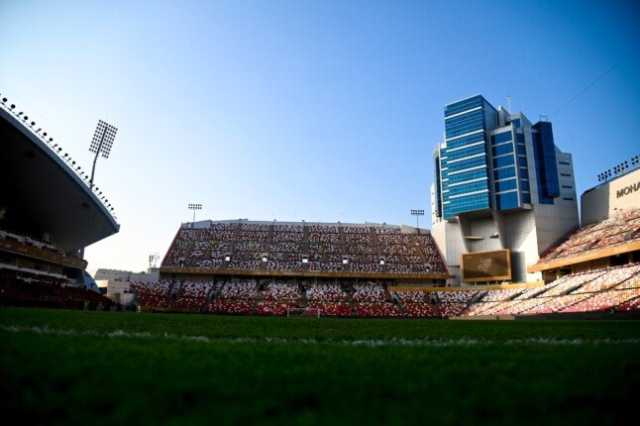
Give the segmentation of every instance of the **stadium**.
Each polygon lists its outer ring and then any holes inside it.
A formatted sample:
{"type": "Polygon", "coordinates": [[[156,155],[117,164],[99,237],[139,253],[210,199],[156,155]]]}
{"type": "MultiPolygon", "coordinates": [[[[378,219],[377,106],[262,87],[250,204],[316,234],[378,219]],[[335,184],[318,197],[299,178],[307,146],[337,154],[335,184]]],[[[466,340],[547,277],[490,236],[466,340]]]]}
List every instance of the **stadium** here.
{"type": "Polygon", "coordinates": [[[4,97],[0,101],[0,134],[3,144],[0,166],[1,179],[3,183],[0,194],[0,268],[3,302],[20,306],[82,307],[86,305],[94,309],[99,305],[108,308],[113,302],[95,292],[95,282],[85,271],[87,264],[82,255],[85,247],[118,232],[119,225],[112,213],[113,209],[97,186],[92,188],[74,160],[27,114],[4,97]]]}
{"type": "MultiPolygon", "coordinates": [[[[423,423],[425,409],[435,422],[618,424],[630,415],[640,378],[637,367],[640,300],[640,162],[637,156],[602,175],[600,184],[581,195],[583,224],[578,225],[576,198],[547,188],[560,186],[558,177],[570,156],[554,147],[550,122],[531,125],[524,115],[494,109],[481,97],[471,97],[471,114],[481,108],[496,112],[498,130],[481,128],[466,154],[488,161],[469,166],[485,174],[470,179],[493,188],[502,185],[493,172],[506,169],[491,158],[495,137],[507,128],[511,135],[501,146],[510,155],[525,150],[513,205],[506,206],[498,189],[479,202],[477,185],[471,188],[475,203],[460,203],[451,214],[448,192],[467,183],[450,185],[446,172],[457,174],[451,157],[467,147],[456,145],[459,134],[447,139],[435,152],[440,187],[432,186],[434,230],[382,223],[339,223],[233,220],[204,220],[181,223],[162,261],[156,279],[129,273],[104,295],[97,291],[83,258],[84,248],[119,231],[120,226],[107,199],[89,176],[29,117],[3,97],[0,112],[3,147],[0,169],[4,183],[0,200],[0,331],[6,344],[1,352],[3,407],[33,424],[114,423],[208,423],[215,417],[226,423],[423,423]],[[545,167],[537,165],[535,152],[546,159],[545,167]]],[[[448,105],[444,112],[455,110],[454,118],[466,116],[457,103],[448,105]]]]}

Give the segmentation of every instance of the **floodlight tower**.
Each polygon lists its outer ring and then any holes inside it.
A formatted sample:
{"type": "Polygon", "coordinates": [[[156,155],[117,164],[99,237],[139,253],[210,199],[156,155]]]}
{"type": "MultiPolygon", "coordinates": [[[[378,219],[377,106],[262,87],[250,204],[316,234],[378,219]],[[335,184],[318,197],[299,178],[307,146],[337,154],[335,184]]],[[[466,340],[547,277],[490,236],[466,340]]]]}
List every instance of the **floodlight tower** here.
{"type": "Polygon", "coordinates": [[[193,210],[193,223],[195,222],[196,212],[197,210],[201,210],[203,207],[203,205],[199,203],[189,203],[188,205],[188,209],[193,210]]]}
{"type": "Polygon", "coordinates": [[[111,148],[115,139],[117,128],[101,120],[99,120],[91,143],[89,151],[95,153],[90,180],[90,188],[93,189],[93,183],[96,164],[99,154],[102,154],[102,157],[106,159],[109,157],[111,148]]]}
{"type": "Polygon", "coordinates": [[[416,222],[417,226],[416,227],[419,233],[419,217],[424,215],[425,214],[424,209],[411,209],[410,211],[411,215],[416,216],[416,222]]]}

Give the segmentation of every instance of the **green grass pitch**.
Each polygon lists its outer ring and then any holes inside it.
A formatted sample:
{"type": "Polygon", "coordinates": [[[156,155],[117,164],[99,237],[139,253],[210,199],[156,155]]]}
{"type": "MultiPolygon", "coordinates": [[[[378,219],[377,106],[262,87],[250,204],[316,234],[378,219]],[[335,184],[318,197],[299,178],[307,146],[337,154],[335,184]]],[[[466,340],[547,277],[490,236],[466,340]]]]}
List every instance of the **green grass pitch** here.
{"type": "Polygon", "coordinates": [[[640,393],[640,321],[466,321],[228,317],[204,315],[148,314],[2,308],[0,314],[0,386],[3,417],[19,424],[117,424],[130,425],[187,424],[359,424],[534,425],[563,424],[620,424],[635,410],[640,393]]]}

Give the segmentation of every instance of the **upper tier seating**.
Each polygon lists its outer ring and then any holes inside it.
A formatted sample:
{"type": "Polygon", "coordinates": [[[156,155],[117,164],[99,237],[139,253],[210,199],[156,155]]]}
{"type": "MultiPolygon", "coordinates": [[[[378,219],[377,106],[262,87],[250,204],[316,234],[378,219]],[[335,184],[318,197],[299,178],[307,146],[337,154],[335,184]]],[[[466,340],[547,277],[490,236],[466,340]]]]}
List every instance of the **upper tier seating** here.
{"type": "Polygon", "coordinates": [[[543,263],[559,259],[570,258],[574,256],[605,248],[609,248],[634,241],[640,240],[640,209],[628,209],[612,214],[609,218],[600,222],[583,227],[576,230],[572,233],[560,244],[552,247],[544,253],[539,262],[543,263]]]}
{"type": "Polygon", "coordinates": [[[446,266],[430,233],[424,230],[410,232],[405,228],[382,225],[279,223],[265,223],[234,221],[230,222],[211,222],[209,227],[193,227],[183,226],[178,232],[163,262],[163,267],[178,268],[182,267],[245,270],[329,272],[447,273],[446,266]]]}

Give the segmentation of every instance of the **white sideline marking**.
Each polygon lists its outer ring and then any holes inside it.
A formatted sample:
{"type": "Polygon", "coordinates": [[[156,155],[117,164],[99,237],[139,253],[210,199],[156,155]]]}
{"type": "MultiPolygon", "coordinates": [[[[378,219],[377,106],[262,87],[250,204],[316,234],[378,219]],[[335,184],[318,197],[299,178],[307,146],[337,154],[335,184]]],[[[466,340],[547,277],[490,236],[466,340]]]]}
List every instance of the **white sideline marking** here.
{"type": "Polygon", "coordinates": [[[217,337],[178,335],[166,333],[160,334],[152,334],[148,332],[129,332],[122,330],[103,332],[95,330],[80,331],[72,329],[53,329],[46,326],[41,327],[37,326],[26,327],[13,325],[9,326],[1,325],[0,330],[12,333],[29,333],[59,336],[87,336],[126,339],[159,339],[202,342],[207,343],[223,342],[227,343],[280,344],[331,345],[336,345],[371,347],[390,347],[394,346],[415,347],[439,347],[487,345],[525,345],[529,344],[544,345],[558,345],[565,346],[589,344],[595,345],[626,344],[640,344],[640,338],[616,339],[585,339],[577,338],[573,339],[539,338],[508,339],[503,341],[465,337],[452,339],[434,339],[430,338],[418,339],[393,338],[383,339],[327,339],[267,337],[260,338],[254,337],[217,337]]]}

